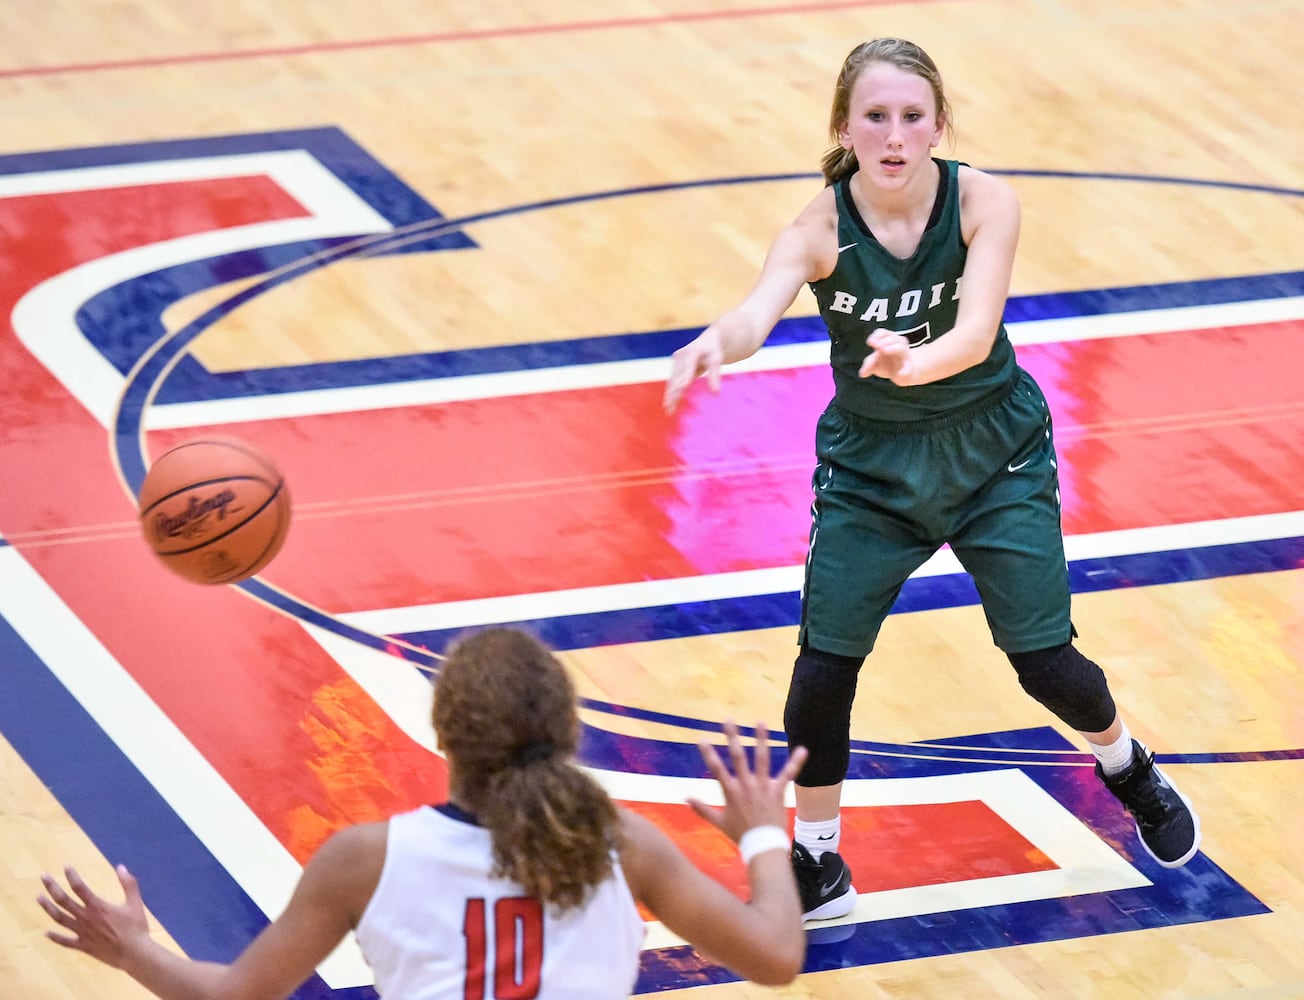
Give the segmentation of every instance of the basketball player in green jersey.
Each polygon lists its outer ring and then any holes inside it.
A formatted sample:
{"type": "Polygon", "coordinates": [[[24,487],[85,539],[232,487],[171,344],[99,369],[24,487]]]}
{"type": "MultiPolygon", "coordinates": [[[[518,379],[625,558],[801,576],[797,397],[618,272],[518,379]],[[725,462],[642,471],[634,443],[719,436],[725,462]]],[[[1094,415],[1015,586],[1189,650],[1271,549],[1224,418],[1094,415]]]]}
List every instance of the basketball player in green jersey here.
{"type": "Polygon", "coordinates": [[[835,395],[818,422],[814,497],[799,643],[784,716],[788,739],[811,753],[796,783],[797,814],[792,854],[807,920],[850,913],[856,899],[850,873],[840,855],[840,796],[849,763],[850,714],[859,670],[906,578],[946,542],[974,580],[996,645],[1007,655],[1025,691],[1081,735],[1097,759],[1096,775],[1132,814],[1143,846],[1163,866],[1178,867],[1199,850],[1199,820],[1121,721],[1102,669],[1075,649],[1048,404],[1034,380],[1018,366],[1002,321],[1021,221],[1017,198],[1005,182],[966,165],[932,157],[952,118],[938,69],[928,55],[908,40],[882,38],[859,45],[847,56],[837,81],[830,120],[833,145],[822,161],[827,186],[773,242],[753,291],[674,355],[664,405],[672,412],[691,382],[703,374],[718,392],[721,366],[755,354],[806,283],[812,288],[829,332],[835,395]]]}

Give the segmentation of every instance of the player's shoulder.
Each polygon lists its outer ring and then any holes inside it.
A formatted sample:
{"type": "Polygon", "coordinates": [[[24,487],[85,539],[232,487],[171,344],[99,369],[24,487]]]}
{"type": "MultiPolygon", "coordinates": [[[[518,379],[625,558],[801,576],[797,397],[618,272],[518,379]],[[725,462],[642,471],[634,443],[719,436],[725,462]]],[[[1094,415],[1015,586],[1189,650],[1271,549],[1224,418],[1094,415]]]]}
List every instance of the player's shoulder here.
{"type": "Polygon", "coordinates": [[[655,903],[670,886],[678,885],[683,876],[686,859],[667,834],[646,817],[620,806],[621,836],[619,854],[621,868],[627,885],[636,900],[655,909],[655,903]]]}
{"type": "Polygon", "coordinates": [[[794,224],[803,224],[827,227],[836,225],[837,213],[837,204],[833,185],[826,185],[811,199],[794,220],[794,224]]]}
{"type": "Polygon", "coordinates": [[[803,262],[805,268],[811,275],[826,276],[832,269],[836,261],[838,222],[838,210],[832,186],[826,186],[808,202],[796,217],[780,234],[776,242],[786,246],[792,255],[803,262]]]}
{"type": "Polygon", "coordinates": [[[350,854],[355,854],[384,849],[388,835],[390,820],[360,823],[344,827],[334,832],[322,846],[333,845],[335,850],[350,854]]]}
{"type": "Polygon", "coordinates": [[[659,828],[647,818],[638,813],[623,807],[617,807],[622,837],[622,858],[627,854],[635,854],[656,846],[661,832],[659,828]]]}
{"type": "Polygon", "coordinates": [[[305,868],[300,888],[309,897],[331,901],[356,922],[374,893],[385,865],[387,845],[388,821],[381,821],[345,827],[330,835],[314,853],[305,868]]]}
{"type": "Polygon", "coordinates": [[[1021,210],[1019,200],[1012,186],[1002,178],[962,163],[959,168],[958,181],[960,196],[960,212],[967,243],[978,227],[994,226],[999,231],[1017,233],[1020,224],[1021,210]]]}
{"type": "Polygon", "coordinates": [[[363,873],[377,877],[384,865],[387,849],[389,821],[380,821],[347,826],[333,833],[325,840],[314,854],[308,867],[316,872],[326,872],[336,876],[347,873],[363,873]]]}
{"type": "Polygon", "coordinates": [[[962,200],[979,200],[1000,203],[1017,201],[1013,187],[1003,178],[960,161],[957,171],[957,180],[962,200]]]}
{"type": "Polygon", "coordinates": [[[619,807],[621,839],[620,860],[626,871],[635,875],[643,871],[655,871],[668,852],[672,853],[677,850],[668,836],[649,819],[629,809],[619,807]]]}

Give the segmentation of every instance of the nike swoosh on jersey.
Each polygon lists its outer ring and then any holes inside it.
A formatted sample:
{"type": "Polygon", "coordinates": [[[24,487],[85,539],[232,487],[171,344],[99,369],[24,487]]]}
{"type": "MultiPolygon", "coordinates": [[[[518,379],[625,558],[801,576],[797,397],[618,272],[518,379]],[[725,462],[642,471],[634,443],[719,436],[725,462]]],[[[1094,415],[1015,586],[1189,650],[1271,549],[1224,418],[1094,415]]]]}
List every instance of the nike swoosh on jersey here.
{"type": "Polygon", "coordinates": [[[1007,465],[1007,471],[1012,473],[1017,471],[1028,465],[1033,460],[1029,459],[1017,465],[1011,464],[1013,463],[1007,465]]]}
{"type": "Polygon", "coordinates": [[[858,243],[853,243],[844,246],[840,246],[838,249],[839,254],[845,250],[858,246],[858,243]]]}

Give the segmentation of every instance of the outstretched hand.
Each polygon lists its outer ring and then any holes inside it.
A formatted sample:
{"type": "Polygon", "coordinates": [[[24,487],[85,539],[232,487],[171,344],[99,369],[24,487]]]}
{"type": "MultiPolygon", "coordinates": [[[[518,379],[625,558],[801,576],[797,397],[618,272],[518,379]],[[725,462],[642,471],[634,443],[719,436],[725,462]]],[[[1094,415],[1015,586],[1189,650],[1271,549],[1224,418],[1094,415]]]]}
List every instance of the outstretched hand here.
{"type": "Polygon", "coordinates": [[[880,329],[873,332],[866,340],[871,350],[859,369],[859,377],[864,378],[875,376],[885,378],[900,386],[915,385],[917,373],[917,365],[907,338],[895,332],[880,329]]]}
{"type": "Polygon", "coordinates": [[[115,870],[125,895],[125,903],[113,905],[90,889],[74,868],[65,868],[65,874],[70,892],[54,877],[48,874],[41,875],[47,895],[40,895],[37,901],[53,921],[68,932],[46,931],[46,937],[58,945],[85,953],[112,967],[121,968],[133,944],[149,937],[148,923],[137,880],[120,864],[115,870]]]}
{"type": "Polygon", "coordinates": [[[718,335],[709,327],[699,336],[673,353],[671,373],[668,378],[663,398],[663,408],[667,414],[674,412],[687,389],[695,379],[702,375],[706,375],[711,392],[718,392],[721,384],[720,370],[723,363],[723,354],[718,335]]]}
{"type": "Polygon", "coordinates": [[[732,767],[726,766],[713,746],[705,742],[699,744],[699,749],[708,768],[722,788],[725,804],[723,808],[711,806],[695,799],[687,800],[695,812],[737,842],[744,832],[754,827],[771,825],[787,828],[787,815],[784,796],[788,785],[800,771],[808,754],[804,747],[791,749],[787,760],[777,774],[770,776],[770,749],[768,731],[763,722],[756,725],[755,770],[750,766],[735,723],[726,720],[723,727],[728,741],[728,756],[732,767]]]}

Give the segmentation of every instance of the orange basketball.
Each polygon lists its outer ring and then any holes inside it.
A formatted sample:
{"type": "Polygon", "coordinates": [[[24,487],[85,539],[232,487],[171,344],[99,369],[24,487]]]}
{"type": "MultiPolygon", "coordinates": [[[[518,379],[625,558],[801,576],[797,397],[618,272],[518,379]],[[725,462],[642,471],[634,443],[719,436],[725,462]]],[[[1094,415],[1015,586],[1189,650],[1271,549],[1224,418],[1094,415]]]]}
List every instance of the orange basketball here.
{"type": "Polygon", "coordinates": [[[211,586],[245,580],[265,567],[283,546],[290,524],[290,497],[282,475],[273,461],[255,446],[236,438],[208,436],[181,443],[160,456],[147,471],[138,499],[140,522],[147,543],[168,568],[187,580],[211,586]]]}

